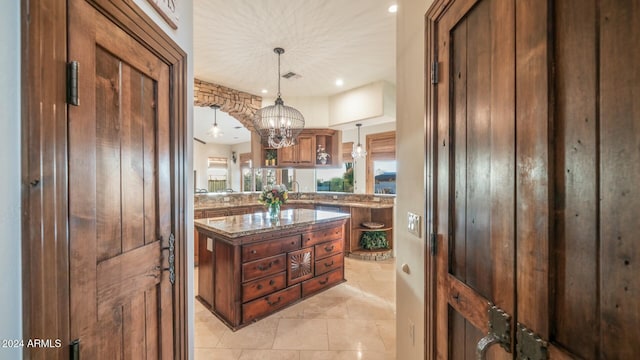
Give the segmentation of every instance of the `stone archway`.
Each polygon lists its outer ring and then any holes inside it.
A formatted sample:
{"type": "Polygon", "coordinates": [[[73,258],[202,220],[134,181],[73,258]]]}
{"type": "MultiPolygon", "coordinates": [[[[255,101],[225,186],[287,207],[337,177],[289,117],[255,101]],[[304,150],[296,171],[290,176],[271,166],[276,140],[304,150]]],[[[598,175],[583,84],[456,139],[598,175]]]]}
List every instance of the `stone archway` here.
{"type": "Polygon", "coordinates": [[[194,79],[194,106],[209,107],[213,105],[218,105],[222,111],[227,113],[239,121],[252,132],[254,129],[252,120],[258,109],[261,109],[262,98],[258,96],[243,92],[223,86],[203,81],[198,79],[194,79]]]}

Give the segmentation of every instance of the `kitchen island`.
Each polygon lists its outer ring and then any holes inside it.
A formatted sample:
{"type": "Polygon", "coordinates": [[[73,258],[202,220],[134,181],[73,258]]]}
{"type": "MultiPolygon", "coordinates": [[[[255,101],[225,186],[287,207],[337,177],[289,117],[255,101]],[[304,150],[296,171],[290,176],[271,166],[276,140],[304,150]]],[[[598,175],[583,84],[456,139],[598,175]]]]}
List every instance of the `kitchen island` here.
{"type": "Polygon", "coordinates": [[[198,284],[198,299],[230,328],[235,330],[305,298],[344,281],[345,224],[350,215],[335,212],[305,209],[283,210],[277,220],[271,220],[266,212],[201,219],[195,221],[199,251],[198,284]]]}

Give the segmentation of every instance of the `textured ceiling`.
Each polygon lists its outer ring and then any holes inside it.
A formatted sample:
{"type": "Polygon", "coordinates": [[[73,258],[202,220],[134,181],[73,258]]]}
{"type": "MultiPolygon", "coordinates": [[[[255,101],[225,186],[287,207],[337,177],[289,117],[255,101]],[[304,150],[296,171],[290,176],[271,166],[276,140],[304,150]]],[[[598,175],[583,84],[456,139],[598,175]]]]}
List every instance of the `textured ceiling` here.
{"type": "Polygon", "coordinates": [[[283,47],[285,51],[281,58],[283,74],[292,71],[299,74],[300,78],[282,79],[281,91],[284,99],[288,96],[327,96],[379,80],[386,80],[395,84],[395,15],[386,11],[394,0],[194,0],[194,73],[197,78],[253,94],[273,97],[277,91],[277,56],[272,49],[276,47],[283,47]],[[336,87],[335,82],[338,77],[344,80],[343,87],[336,87]],[[260,94],[262,89],[268,89],[267,95],[260,94]]]}
{"type": "Polygon", "coordinates": [[[222,136],[215,138],[208,133],[214,121],[214,110],[208,107],[202,107],[196,106],[194,109],[194,137],[206,143],[213,143],[230,145],[251,141],[251,136],[250,131],[245,128],[239,121],[226,113],[222,111],[218,110],[216,116],[218,126],[222,132],[222,136]]]}

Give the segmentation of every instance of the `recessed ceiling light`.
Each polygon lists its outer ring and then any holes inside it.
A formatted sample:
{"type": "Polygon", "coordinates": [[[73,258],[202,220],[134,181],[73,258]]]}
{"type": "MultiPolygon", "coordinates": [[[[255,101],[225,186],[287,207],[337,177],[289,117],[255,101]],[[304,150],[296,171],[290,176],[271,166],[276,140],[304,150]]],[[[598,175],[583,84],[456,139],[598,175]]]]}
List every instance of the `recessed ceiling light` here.
{"type": "Polygon", "coordinates": [[[338,86],[343,86],[344,83],[342,79],[337,79],[335,83],[337,87],[338,86]]]}
{"type": "Polygon", "coordinates": [[[388,11],[391,13],[396,13],[398,9],[398,5],[396,4],[392,4],[394,5],[389,6],[388,11]]]}
{"type": "Polygon", "coordinates": [[[263,89],[262,88],[261,93],[265,94],[269,92],[268,91],[267,89],[263,89]]]}

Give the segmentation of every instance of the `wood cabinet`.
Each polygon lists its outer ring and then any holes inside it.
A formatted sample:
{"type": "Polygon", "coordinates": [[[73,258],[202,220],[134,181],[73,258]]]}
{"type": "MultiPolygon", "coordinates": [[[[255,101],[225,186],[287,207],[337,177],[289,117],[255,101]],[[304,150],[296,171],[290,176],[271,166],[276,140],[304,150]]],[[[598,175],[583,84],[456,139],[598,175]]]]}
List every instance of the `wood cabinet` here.
{"type": "Polygon", "coordinates": [[[302,132],[298,137],[295,145],[278,149],[278,165],[284,167],[312,167],[315,163],[315,135],[302,132]]]}
{"type": "Polygon", "coordinates": [[[270,148],[265,145],[260,143],[259,139],[252,138],[252,145],[253,151],[257,153],[253,155],[254,160],[259,166],[272,167],[286,167],[301,168],[324,167],[339,167],[342,163],[342,154],[341,131],[330,129],[304,129],[297,138],[296,145],[275,150],[270,148]],[[318,146],[329,155],[325,164],[318,158],[318,146]],[[268,153],[272,153],[276,151],[276,159],[271,162],[266,162],[268,153]]]}
{"type": "Polygon", "coordinates": [[[197,298],[229,327],[235,330],[285,307],[310,295],[344,281],[344,249],[345,219],[286,230],[250,235],[244,237],[229,239],[198,227],[198,238],[201,254],[199,270],[199,285],[197,298]]]}
{"type": "Polygon", "coordinates": [[[360,239],[363,232],[373,230],[362,226],[362,223],[369,222],[376,222],[384,224],[384,228],[374,230],[376,231],[385,231],[388,243],[389,243],[389,249],[393,249],[393,208],[377,208],[355,207],[351,207],[351,216],[350,221],[351,227],[350,242],[347,244],[349,252],[363,251],[360,245],[360,239]]]}

